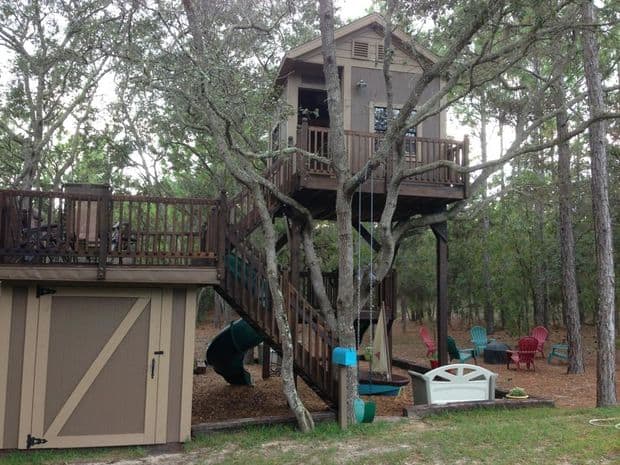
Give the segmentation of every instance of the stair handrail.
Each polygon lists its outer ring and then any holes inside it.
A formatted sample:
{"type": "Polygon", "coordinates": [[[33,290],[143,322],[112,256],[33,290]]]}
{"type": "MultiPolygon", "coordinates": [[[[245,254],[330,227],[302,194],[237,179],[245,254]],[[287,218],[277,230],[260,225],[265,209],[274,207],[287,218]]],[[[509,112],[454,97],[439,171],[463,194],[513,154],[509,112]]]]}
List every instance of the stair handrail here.
{"type": "MultiPolygon", "coordinates": [[[[284,300],[283,305],[287,315],[294,344],[294,364],[305,375],[305,379],[311,381],[331,402],[336,400],[334,375],[330,361],[331,350],[337,345],[337,337],[321,313],[311,305],[299,291],[293,286],[285,272],[279,272],[279,278],[284,300]],[[310,327],[310,332],[297,333],[297,326],[300,321],[310,327]]],[[[234,296],[241,302],[253,302],[250,306],[257,309],[253,311],[249,307],[245,312],[250,319],[255,319],[255,323],[277,345],[282,344],[275,326],[275,317],[262,293],[267,280],[263,254],[249,243],[245,236],[241,236],[238,232],[226,235],[226,266],[230,266],[227,254],[235,253],[235,269],[232,275],[239,281],[239,275],[250,276],[253,284],[224,283],[225,287],[238,290],[244,295],[234,296]],[[237,263],[244,263],[238,268],[237,263]]]]}

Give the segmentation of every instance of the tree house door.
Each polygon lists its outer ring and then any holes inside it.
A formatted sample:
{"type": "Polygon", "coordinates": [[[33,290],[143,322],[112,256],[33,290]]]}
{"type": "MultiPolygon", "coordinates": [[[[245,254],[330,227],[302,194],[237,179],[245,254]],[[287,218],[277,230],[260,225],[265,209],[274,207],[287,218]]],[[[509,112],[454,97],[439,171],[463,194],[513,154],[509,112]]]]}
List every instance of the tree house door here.
{"type": "Polygon", "coordinates": [[[170,344],[170,307],[162,304],[162,289],[57,288],[53,289],[30,288],[28,295],[19,434],[19,448],[47,448],[150,444],[165,442],[170,344]]]}

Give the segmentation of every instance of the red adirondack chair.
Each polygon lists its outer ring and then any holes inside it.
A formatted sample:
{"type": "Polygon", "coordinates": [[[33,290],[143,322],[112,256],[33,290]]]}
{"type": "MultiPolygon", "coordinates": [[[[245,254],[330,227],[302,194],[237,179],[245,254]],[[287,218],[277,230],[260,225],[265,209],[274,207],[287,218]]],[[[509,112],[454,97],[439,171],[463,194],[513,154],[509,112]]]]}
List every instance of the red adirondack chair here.
{"type": "Polygon", "coordinates": [[[517,344],[518,350],[507,350],[507,368],[509,369],[511,363],[515,364],[518,370],[520,368],[520,364],[524,363],[529,371],[530,365],[535,371],[534,358],[538,349],[538,341],[533,337],[527,336],[520,339],[517,344]]]}
{"type": "Polygon", "coordinates": [[[421,326],[419,332],[420,336],[427,348],[427,357],[431,356],[432,354],[436,352],[437,348],[435,343],[429,331],[425,326],[421,326]]]}
{"type": "Polygon", "coordinates": [[[537,352],[541,353],[543,358],[545,358],[544,349],[544,345],[549,335],[549,331],[545,327],[541,326],[537,326],[531,330],[530,336],[536,339],[538,342],[537,352]]]}

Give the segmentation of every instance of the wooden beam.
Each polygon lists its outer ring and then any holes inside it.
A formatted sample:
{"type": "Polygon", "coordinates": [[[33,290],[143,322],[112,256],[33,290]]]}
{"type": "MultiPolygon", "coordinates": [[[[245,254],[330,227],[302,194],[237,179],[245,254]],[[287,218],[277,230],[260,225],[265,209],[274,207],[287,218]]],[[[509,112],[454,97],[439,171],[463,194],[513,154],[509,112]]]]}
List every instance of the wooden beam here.
{"type": "Polygon", "coordinates": [[[270,374],[271,356],[271,350],[269,345],[265,342],[263,342],[262,347],[262,379],[264,380],[269,378],[271,373],[270,374]]]}
{"type": "Polygon", "coordinates": [[[276,252],[280,252],[280,251],[288,242],[288,234],[286,233],[282,233],[278,239],[277,238],[275,249],[276,247],[276,252]]]}
{"type": "Polygon", "coordinates": [[[380,243],[378,242],[376,238],[372,237],[372,242],[371,239],[371,234],[364,226],[364,225],[353,219],[352,223],[353,227],[357,230],[360,235],[366,242],[372,246],[375,252],[379,251],[381,247],[380,243]]]}
{"type": "Polygon", "coordinates": [[[436,261],[437,297],[437,335],[438,351],[440,366],[448,363],[447,339],[448,325],[448,234],[447,223],[446,221],[430,225],[436,238],[436,261]]]}
{"type": "Polygon", "coordinates": [[[288,224],[288,231],[290,239],[288,240],[289,244],[289,254],[290,260],[289,264],[290,270],[290,283],[297,289],[299,289],[301,268],[301,229],[299,225],[289,219],[288,224]]]}
{"type": "MultiPolygon", "coordinates": [[[[197,424],[192,426],[192,435],[203,434],[210,434],[216,432],[236,430],[257,426],[267,426],[283,424],[296,425],[297,421],[293,415],[281,415],[279,416],[273,416],[253,418],[245,418],[197,424]]],[[[334,412],[320,412],[311,414],[315,423],[321,422],[334,421],[336,416],[334,412]]]]}

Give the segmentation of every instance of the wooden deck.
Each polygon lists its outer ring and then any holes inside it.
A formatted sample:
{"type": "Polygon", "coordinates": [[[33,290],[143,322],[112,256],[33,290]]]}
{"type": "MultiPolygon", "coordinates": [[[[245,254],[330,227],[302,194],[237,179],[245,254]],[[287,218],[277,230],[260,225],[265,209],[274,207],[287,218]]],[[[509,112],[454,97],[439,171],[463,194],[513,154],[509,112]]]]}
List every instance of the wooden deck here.
{"type": "MultiPolygon", "coordinates": [[[[304,159],[300,153],[272,164],[268,172],[269,179],[283,191],[291,195],[312,211],[315,217],[322,219],[333,219],[337,184],[334,173],[329,165],[315,160],[304,159]]],[[[415,214],[432,213],[444,208],[447,204],[466,198],[468,193],[468,176],[444,167],[433,169],[407,179],[402,182],[399,192],[399,200],[395,216],[396,220],[407,218],[415,214]]],[[[405,169],[415,169],[440,160],[448,160],[465,167],[468,162],[468,143],[445,139],[406,137],[404,141],[405,157],[405,169]]],[[[389,160],[374,172],[372,178],[362,185],[360,191],[363,206],[362,219],[366,221],[371,219],[366,207],[370,203],[371,193],[377,221],[385,201],[386,185],[393,171],[393,161],[389,160]]],[[[360,170],[369,158],[373,157],[381,142],[382,134],[345,131],[345,142],[352,172],[360,170]]],[[[330,159],[328,148],[329,129],[302,125],[298,132],[297,147],[330,159]]]]}
{"type": "Polygon", "coordinates": [[[182,199],[136,196],[113,195],[108,190],[96,194],[5,190],[0,192],[0,280],[27,280],[85,282],[102,281],[126,283],[217,284],[216,264],[219,237],[217,233],[218,201],[206,199],[182,199]]]}

